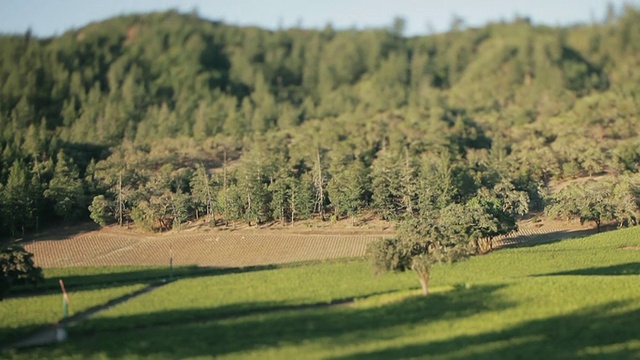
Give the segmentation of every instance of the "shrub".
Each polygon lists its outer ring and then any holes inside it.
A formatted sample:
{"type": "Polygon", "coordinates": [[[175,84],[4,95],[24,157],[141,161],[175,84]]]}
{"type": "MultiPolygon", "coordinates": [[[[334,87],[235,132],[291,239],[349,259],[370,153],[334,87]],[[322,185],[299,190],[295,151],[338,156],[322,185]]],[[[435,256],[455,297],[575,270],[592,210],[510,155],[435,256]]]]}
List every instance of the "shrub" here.
{"type": "Polygon", "coordinates": [[[43,281],[42,269],[34,265],[33,254],[25,250],[22,246],[16,245],[9,245],[0,249],[0,301],[13,285],[17,285],[36,284],[43,281]]]}

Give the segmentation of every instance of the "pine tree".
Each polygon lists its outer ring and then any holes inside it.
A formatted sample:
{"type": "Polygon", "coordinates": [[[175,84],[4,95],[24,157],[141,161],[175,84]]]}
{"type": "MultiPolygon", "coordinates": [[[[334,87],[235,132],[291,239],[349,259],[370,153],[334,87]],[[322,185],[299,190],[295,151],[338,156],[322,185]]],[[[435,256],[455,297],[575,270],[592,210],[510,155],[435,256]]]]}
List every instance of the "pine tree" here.
{"type": "Polygon", "coordinates": [[[342,166],[334,170],[332,178],[328,181],[327,189],[331,202],[333,206],[336,219],[339,219],[345,213],[352,218],[352,222],[355,223],[355,217],[365,204],[365,189],[371,188],[367,185],[368,179],[368,175],[364,166],[358,159],[345,166],[342,166]]]}
{"type": "Polygon", "coordinates": [[[48,189],[44,192],[45,196],[53,201],[56,214],[62,217],[67,221],[77,217],[83,204],[84,199],[83,184],[79,177],[79,171],[72,159],[67,157],[61,149],[57,156],[57,161],[54,172],[53,178],[49,184],[48,189]]]}
{"type": "Polygon", "coordinates": [[[4,222],[6,227],[14,237],[18,231],[24,236],[27,225],[33,213],[32,207],[34,206],[33,199],[30,193],[30,174],[25,164],[21,161],[16,160],[10,168],[7,182],[2,192],[2,210],[4,222]]]}
{"type": "Polygon", "coordinates": [[[286,224],[288,215],[292,211],[288,208],[291,203],[290,199],[292,195],[291,183],[292,181],[290,172],[283,166],[276,175],[274,180],[268,187],[271,198],[271,202],[270,206],[272,210],[272,218],[280,220],[281,224],[286,224]]]}
{"type": "Polygon", "coordinates": [[[207,171],[202,164],[197,164],[190,183],[191,187],[191,194],[197,211],[204,210],[204,212],[207,217],[207,222],[212,223],[213,219],[213,213],[216,199],[215,198],[216,191],[213,180],[207,172],[207,171]]]}
{"type": "Polygon", "coordinates": [[[325,219],[325,204],[326,188],[327,180],[319,146],[316,146],[315,156],[313,159],[313,182],[315,190],[315,201],[314,210],[320,213],[322,221],[326,220],[325,219]]]}
{"type": "Polygon", "coordinates": [[[401,159],[388,150],[383,150],[378,153],[378,157],[373,161],[371,177],[372,207],[383,219],[388,220],[396,219],[399,215],[400,206],[402,201],[402,183],[400,179],[401,173],[401,159]]]}
{"type": "Polygon", "coordinates": [[[257,225],[268,218],[268,193],[266,184],[262,182],[261,170],[258,166],[254,166],[250,164],[245,164],[238,173],[238,190],[243,204],[245,221],[250,225],[254,223],[257,225]]]}
{"type": "Polygon", "coordinates": [[[291,210],[291,223],[294,224],[296,219],[308,219],[313,213],[315,201],[314,196],[314,184],[310,173],[305,174],[299,179],[292,177],[290,180],[290,190],[289,207],[291,210]]]}
{"type": "Polygon", "coordinates": [[[94,222],[103,227],[112,221],[113,221],[114,215],[113,207],[114,203],[106,199],[104,195],[99,195],[94,197],[90,206],[89,207],[90,217],[94,222]]]}

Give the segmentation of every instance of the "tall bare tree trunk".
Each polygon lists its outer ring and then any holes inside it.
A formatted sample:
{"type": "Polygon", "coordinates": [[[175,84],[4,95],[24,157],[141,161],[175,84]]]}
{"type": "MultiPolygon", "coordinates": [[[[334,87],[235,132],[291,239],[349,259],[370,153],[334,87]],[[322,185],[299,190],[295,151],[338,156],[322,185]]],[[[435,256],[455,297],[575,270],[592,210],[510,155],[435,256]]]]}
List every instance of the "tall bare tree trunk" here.
{"type": "Polygon", "coordinates": [[[325,179],[322,173],[322,167],[320,153],[319,148],[320,147],[316,146],[316,161],[315,167],[314,182],[316,189],[316,205],[321,215],[322,221],[325,221],[324,204],[325,199],[324,192],[324,183],[325,179]]]}
{"type": "Polygon", "coordinates": [[[213,208],[212,204],[213,200],[213,195],[211,194],[210,183],[210,179],[206,169],[204,169],[205,180],[206,186],[206,195],[207,197],[206,202],[207,223],[211,224],[213,213],[213,208]]]}
{"type": "Polygon", "coordinates": [[[251,195],[249,192],[247,195],[247,201],[248,205],[247,210],[248,217],[247,215],[248,225],[250,228],[251,224],[251,220],[252,202],[251,195]]]}
{"type": "MultiPolygon", "coordinates": [[[[35,228],[37,234],[40,230],[40,226],[39,211],[35,211],[35,228]]],[[[41,184],[41,177],[39,168],[38,164],[38,160],[36,156],[35,160],[35,164],[34,167],[36,170],[37,181],[41,184]]],[[[36,210],[39,206],[38,202],[36,203],[36,210]]]]}
{"type": "Polygon", "coordinates": [[[404,165],[401,176],[404,186],[402,190],[402,202],[405,207],[406,214],[411,215],[413,214],[414,210],[412,194],[409,188],[413,180],[413,175],[411,172],[411,168],[410,159],[407,152],[407,149],[405,149],[404,158],[404,165]]]}
{"type": "Polygon", "coordinates": [[[429,269],[422,271],[421,269],[420,271],[416,270],[417,275],[421,285],[422,291],[422,295],[427,297],[429,289],[430,271],[429,269]]]}
{"type": "Polygon", "coordinates": [[[292,186],[291,189],[291,225],[292,227],[295,223],[295,216],[296,212],[295,201],[295,194],[296,196],[295,186],[292,186]]]}
{"type": "Polygon", "coordinates": [[[123,218],[124,204],[122,196],[122,172],[121,170],[119,174],[118,185],[118,222],[120,227],[124,226],[123,225],[123,218]]]}
{"type": "MultiPolygon", "coordinates": [[[[227,197],[227,166],[226,168],[227,160],[227,150],[225,145],[223,152],[223,214],[225,214],[225,220],[224,218],[225,226],[228,226],[228,216],[227,210],[228,212],[227,197]]],[[[234,222],[234,229],[235,227],[235,220],[234,222]]]]}

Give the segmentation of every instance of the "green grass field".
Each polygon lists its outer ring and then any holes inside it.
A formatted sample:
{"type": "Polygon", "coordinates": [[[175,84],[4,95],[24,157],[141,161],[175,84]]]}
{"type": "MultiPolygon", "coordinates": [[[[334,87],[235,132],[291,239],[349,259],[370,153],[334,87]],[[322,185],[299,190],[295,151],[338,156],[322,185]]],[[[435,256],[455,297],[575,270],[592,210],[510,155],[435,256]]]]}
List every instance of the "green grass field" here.
{"type": "MultiPolygon", "coordinates": [[[[27,297],[10,298],[0,302],[0,344],[5,345],[20,338],[41,327],[57,323],[63,318],[62,298],[60,294],[44,294],[27,297]]],[[[90,290],[68,291],[71,302],[69,309],[70,316],[88,309],[105,303],[111,300],[143,288],[144,284],[137,284],[90,290]]]]}
{"type": "MultiPolygon", "coordinates": [[[[227,273],[197,274],[187,272],[178,280],[103,312],[71,329],[69,342],[48,347],[10,351],[1,355],[16,359],[59,358],[85,359],[124,358],[182,359],[187,358],[359,359],[370,358],[500,359],[579,358],[640,359],[640,228],[631,228],[577,239],[501,250],[460,263],[435,267],[432,278],[432,293],[427,298],[419,297],[418,283],[412,273],[374,276],[365,260],[347,260],[285,266],[227,273]]],[[[4,332],[6,319],[15,315],[1,303],[4,332]]],[[[66,274],[87,285],[80,274],[66,274]]],[[[143,269],[133,269],[127,274],[144,273],[143,269]]],[[[11,301],[26,302],[35,300],[24,298],[11,301]]]]}
{"type": "MultiPolygon", "coordinates": [[[[168,267],[119,266],[117,267],[78,267],[56,268],[43,268],[44,282],[36,287],[29,285],[17,286],[11,289],[13,293],[18,293],[27,294],[31,292],[54,292],[59,293],[60,289],[59,283],[59,279],[63,279],[66,286],[70,288],[91,288],[162,280],[168,278],[170,274],[168,267]]],[[[181,266],[173,268],[172,275],[180,277],[211,274],[225,272],[220,270],[203,268],[199,268],[195,266],[181,266]]]]}

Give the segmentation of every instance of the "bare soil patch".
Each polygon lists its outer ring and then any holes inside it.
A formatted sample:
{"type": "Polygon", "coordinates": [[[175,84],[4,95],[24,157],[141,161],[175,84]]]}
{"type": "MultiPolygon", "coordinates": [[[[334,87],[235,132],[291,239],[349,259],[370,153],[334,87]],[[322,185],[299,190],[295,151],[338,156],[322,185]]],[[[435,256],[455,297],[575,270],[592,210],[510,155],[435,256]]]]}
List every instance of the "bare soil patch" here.
{"type": "Polygon", "coordinates": [[[189,224],[182,229],[159,234],[143,233],[137,230],[114,226],[87,232],[74,232],[70,237],[68,232],[55,230],[41,238],[24,242],[25,248],[33,253],[36,264],[42,267],[143,265],[163,266],[169,264],[169,254],[171,250],[174,265],[193,265],[219,267],[241,267],[361,256],[365,254],[367,245],[371,242],[380,238],[393,236],[393,232],[387,229],[390,225],[379,225],[359,228],[341,224],[342,227],[311,223],[307,225],[302,223],[294,226],[284,226],[276,224],[259,227],[224,227],[212,228],[202,224],[189,224]]]}
{"type": "MultiPolygon", "coordinates": [[[[354,226],[350,219],[334,222],[313,220],[284,225],[276,222],[260,226],[232,225],[212,228],[203,221],[186,224],[182,229],[157,234],[147,233],[131,228],[114,226],[98,229],[86,224],[70,227],[55,228],[28,241],[22,241],[26,249],[33,253],[36,264],[42,267],[99,266],[120,266],[133,265],[164,266],[169,264],[169,252],[173,257],[173,265],[194,265],[212,267],[243,267],[364,256],[369,243],[382,238],[394,237],[394,227],[392,223],[371,218],[354,226]]],[[[519,232],[494,239],[494,248],[527,242],[541,242],[581,235],[592,231],[591,227],[573,223],[545,220],[535,217],[519,223],[519,232]]]]}

